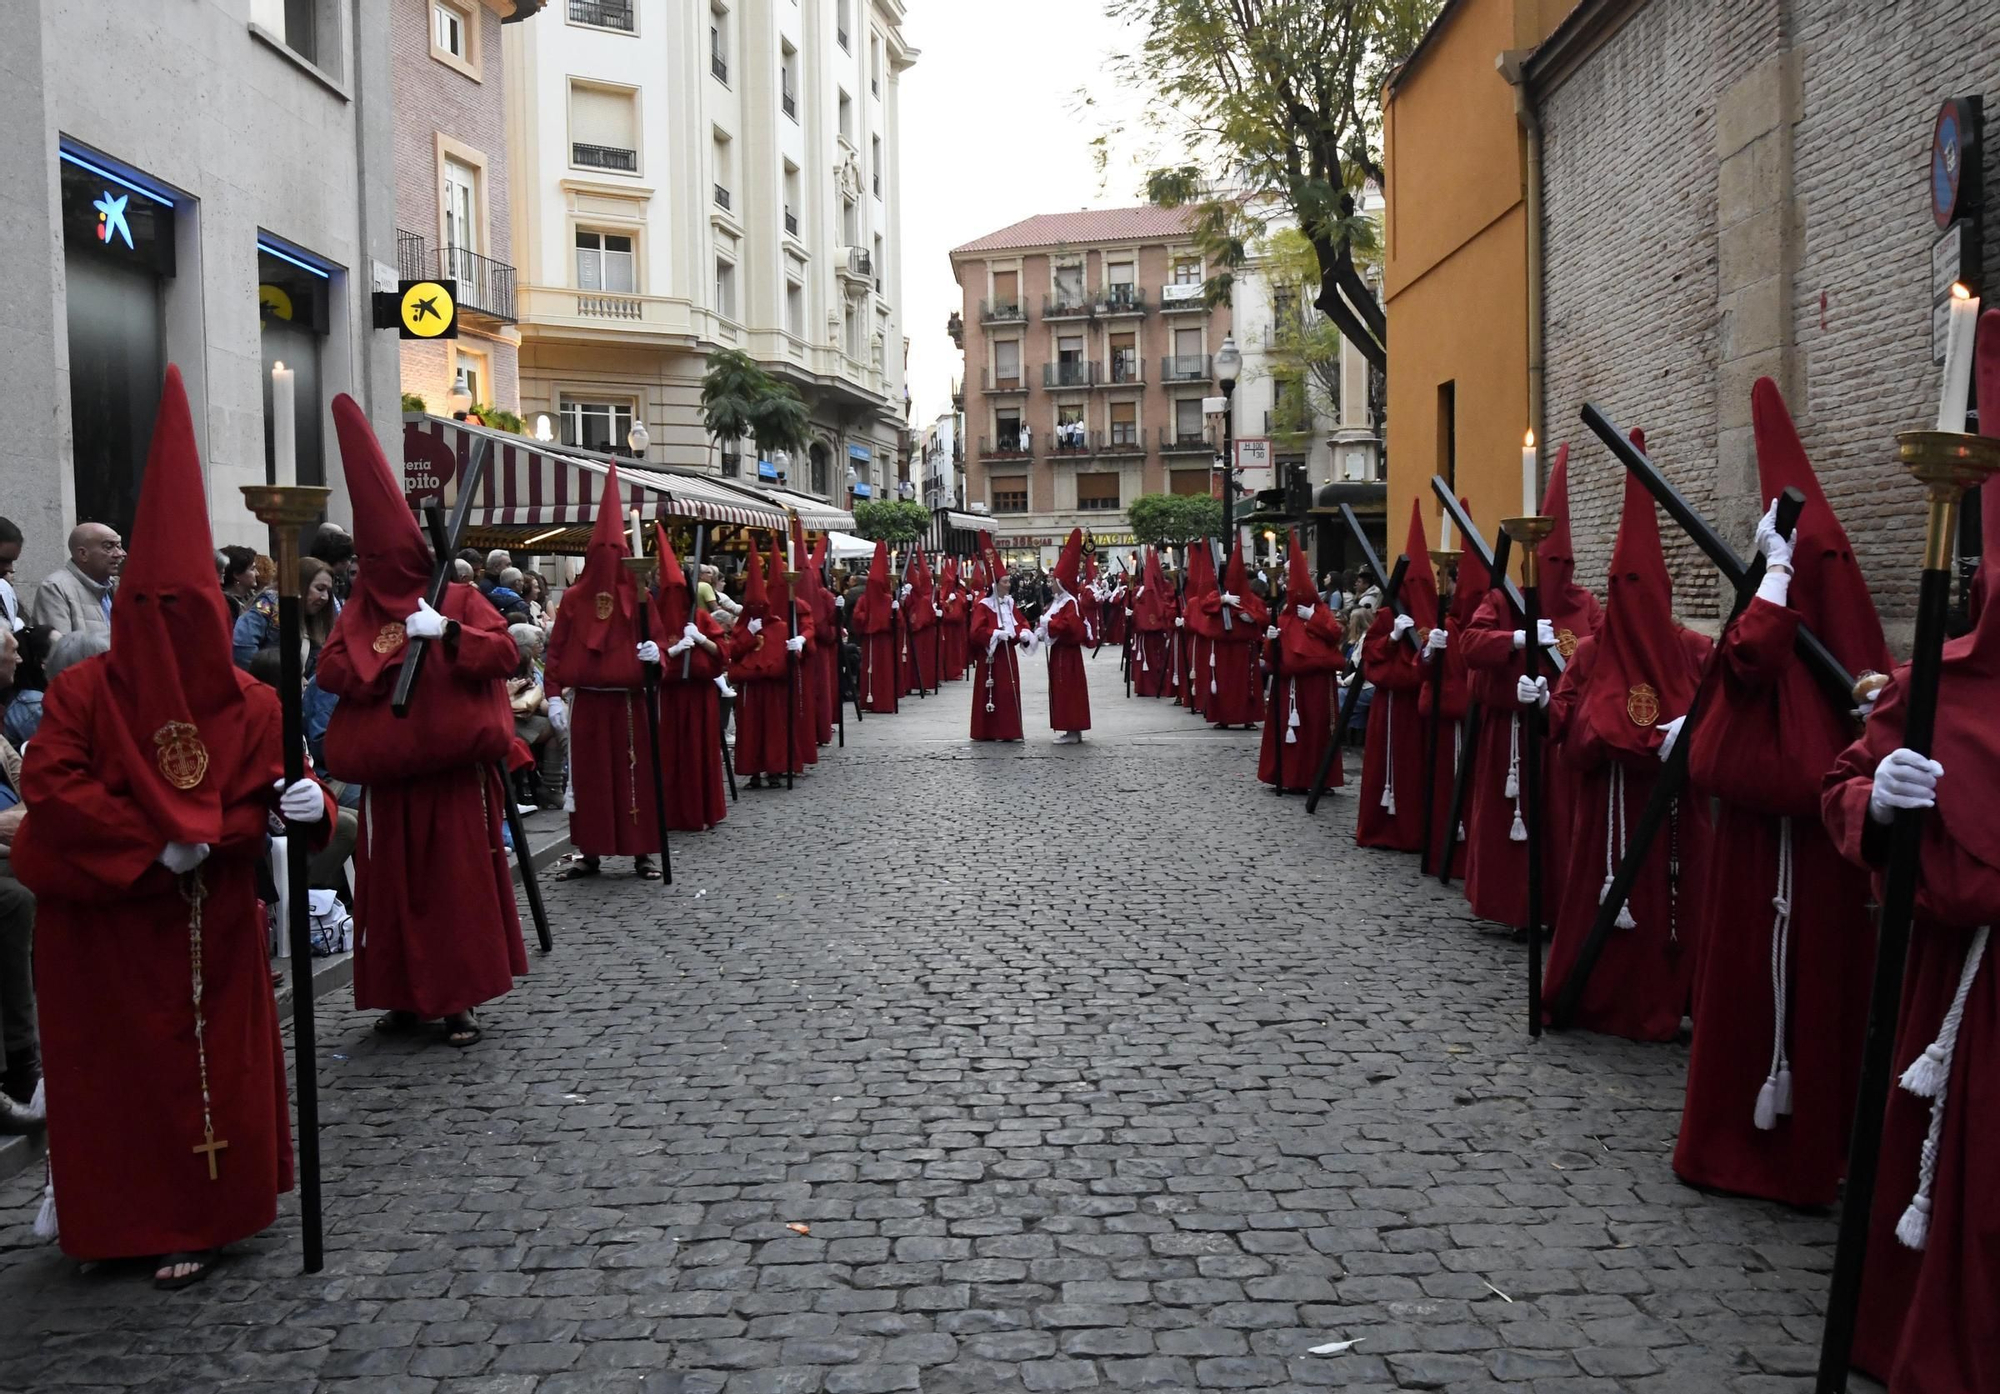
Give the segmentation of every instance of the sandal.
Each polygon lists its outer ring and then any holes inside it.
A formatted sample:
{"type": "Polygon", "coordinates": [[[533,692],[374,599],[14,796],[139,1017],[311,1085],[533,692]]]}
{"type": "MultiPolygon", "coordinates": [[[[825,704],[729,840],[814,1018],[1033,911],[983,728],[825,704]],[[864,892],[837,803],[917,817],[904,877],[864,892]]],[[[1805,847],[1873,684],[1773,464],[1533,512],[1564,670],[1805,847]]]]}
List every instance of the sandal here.
{"type": "Polygon", "coordinates": [[[653,863],[650,857],[642,856],[635,859],[635,877],[638,879],[656,881],[661,879],[660,870],[653,863]]]}
{"type": "Polygon", "coordinates": [[[218,1250],[171,1253],[165,1256],[158,1265],[153,1280],[155,1288],[164,1291],[180,1290],[205,1280],[220,1255],[218,1250]],[[192,1270],[185,1273],[174,1273],[178,1267],[192,1270]]]}
{"type": "Polygon", "coordinates": [[[444,1018],[445,1043],[457,1048],[469,1047],[482,1038],[483,1032],[477,1023],[473,1012],[469,1010],[444,1018]]]}
{"type": "Polygon", "coordinates": [[[415,1012],[400,1009],[389,1011],[377,1019],[373,1028],[376,1032],[386,1035],[406,1034],[416,1029],[421,1023],[421,1019],[415,1012]]]}
{"type": "Polygon", "coordinates": [[[597,858],[583,858],[559,871],[553,879],[559,882],[598,876],[602,870],[597,858]]]}

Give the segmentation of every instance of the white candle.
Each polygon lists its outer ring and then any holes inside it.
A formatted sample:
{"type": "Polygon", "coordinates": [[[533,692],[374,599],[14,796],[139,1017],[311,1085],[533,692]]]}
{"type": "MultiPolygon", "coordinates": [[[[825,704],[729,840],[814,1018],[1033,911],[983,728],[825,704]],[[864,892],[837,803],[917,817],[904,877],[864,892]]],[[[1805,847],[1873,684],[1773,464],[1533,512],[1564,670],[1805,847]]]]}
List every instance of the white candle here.
{"type": "Polygon", "coordinates": [[[1539,505],[1538,490],[1538,464],[1534,434],[1531,429],[1525,435],[1522,453],[1522,517],[1535,516],[1539,505]]]}
{"type": "Polygon", "coordinates": [[[1448,508],[1441,506],[1441,549],[1448,552],[1453,550],[1453,527],[1452,516],[1448,508]]]}
{"type": "Polygon", "coordinates": [[[278,361],[272,369],[272,421],[274,460],[274,483],[280,487],[291,487],[297,484],[295,406],[295,373],[278,361]]]}
{"type": "Polygon", "coordinates": [[[1936,427],[1939,432],[1963,433],[1965,429],[1974,351],[1975,335],[1981,302],[1963,284],[1955,283],[1951,291],[1941,402],[1936,427]]]}
{"type": "Polygon", "coordinates": [[[629,511],[630,524],[631,552],[634,557],[640,557],[644,555],[643,537],[640,512],[636,507],[629,511]]]}

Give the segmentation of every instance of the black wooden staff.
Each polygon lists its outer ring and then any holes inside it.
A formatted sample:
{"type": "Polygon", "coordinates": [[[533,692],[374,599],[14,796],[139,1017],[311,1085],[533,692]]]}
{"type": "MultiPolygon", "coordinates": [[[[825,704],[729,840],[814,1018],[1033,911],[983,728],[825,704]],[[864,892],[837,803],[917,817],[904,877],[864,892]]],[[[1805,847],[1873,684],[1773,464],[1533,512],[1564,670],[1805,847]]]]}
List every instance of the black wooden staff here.
{"type": "Polygon", "coordinates": [[[1280,629],[1279,637],[1268,641],[1271,645],[1272,659],[1266,722],[1275,739],[1273,782],[1274,794],[1281,796],[1285,793],[1284,780],[1284,737],[1289,728],[1279,725],[1284,715],[1281,704],[1281,688],[1284,680],[1282,668],[1282,628],[1277,622],[1281,615],[1274,615],[1271,624],[1280,629]]]}
{"type": "MultiPolygon", "coordinates": [[[[481,436],[458,483],[458,491],[448,523],[438,505],[427,505],[425,513],[435,554],[432,576],[426,590],[426,601],[434,608],[439,607],[453,574],[455,559],[452,551],[464,535],[472,504],[482,485],[490,460],[491,440],[481,436]]],[[[409,640],[405,657],[392,690],[391,711],[398,718],[407,716],[414,687],[431,646],[429,640],[409,640]]]]}
{"type": "MultiPolygon", "coordinates": [[[[1845,1389],[1866,1254],[1906,960],[1920,873],[1924,810],[1898,809],[1890,832],[1877,932],[1877,952],[1841,1218],[1815,1387],[1818,1394],[1840,1394],[1845,1389]]],[[[1905,711],[1904,746],[1928,758],[1933,741],[1942,649],[1947,633],[1954,546],[1963,491],[2000,469],[2000,439],[1933,431],[1898,434],[1900,459],[1927,489],[1928,526],[1905,711]]]]}
{"type": "MultiPolygon", "coordinates": [[[[1519,772],[1523,817],[1528,835],[1526,934],[1529,949],[1527,987],[1529,1035],[1538,1039],[1542,1035],[1543,919],[1543,882],[1546,838],[1544,805],[1542,715],[1538,707],[1522,714],[1519,772]]],[[[1553,519],[1539,514],[1513,519],[1509,525],[1522,542],[1523,585],[1521,589],[1522,613],[1528,642],[1524,646],[1524,675],[1532,682],[1539,682],[1543,652],[1537,641],[1541,619],[1538,546],[1553,530],[1553,519]]],[[[1511,585],[1503,570],[1498,579],[1511,585]]]]}
{"type": "MultiPolygon", "coordinates": [[[[642,698],[651,750],[651,780],[655,802],[655,822],[661,857],[663,885],[671,885],[673,880],[669,847],[660,729],[661,663],[649,662],[642,665],[644,677],[642,698]]],[[[642,644],[650,641],[650,576],[663,559],[656,556],[650,562],[641,554],[626,563],[638,589],[637,622],[638,639],[642,644]]]]}
{"type": "MultiPolygon", "coordinates": [[[[1441,756],[1440,747],[1445,721],[1443,707],[1446,651],[1429,652],[1427,636],[1419,646],[1419,655],[1429,657],[1424,681],[1429,690],[1431,711],[1427,727],[1422,796],[1423,835],[1420,850],[1420,870],[1430,872],[1439,837],[1435,824],[1437,767],[1441,756]]],[[[1431,549],[1430,558],[1440,582],[1451,554],[1440,549],[1431,549]]],[[[1435,592],[1437,611],[1433,617],[1433,626],[1442,630],[1444,624],[1444,587],[1439,583],[1435,592]]],[[[1452,858],[1453,841],[1448,828],[1442,836],[1444,847],[1441,860],[1447,872],[1452,858]]]]}
{"type": "MultiPolygon", "coordinates": [[[[1467,809],[1476,757],[1483,733],[1485,714],[1479,701],[1470,701],[1462,724],[1458,762],[1446,824],[1447,847],[1451,845],[1467,809]]],[[[1505,579],[1513,535],[1503,529],[1495,548],[1488,576],[1505,579]]],[[[1450,885],[1452,856],[1446,855],[1437,875],[1441,884],[1450,885]]],[[[1535,627],[1531,626],[1526,633],[1528,646],[1535,646],[1535,627]]]]}

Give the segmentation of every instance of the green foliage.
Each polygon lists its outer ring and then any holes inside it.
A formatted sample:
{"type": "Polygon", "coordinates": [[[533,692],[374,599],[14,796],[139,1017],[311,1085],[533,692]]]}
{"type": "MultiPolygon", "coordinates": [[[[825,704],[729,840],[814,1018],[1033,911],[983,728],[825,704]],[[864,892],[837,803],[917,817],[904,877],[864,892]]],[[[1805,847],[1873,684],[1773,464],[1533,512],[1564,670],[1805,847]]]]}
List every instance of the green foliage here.
{"type": "MultiPolygon", "coordinates": [[[[1178,154],[1147,176],[1146,197],[1161,206],[1193,209],[1192,234],[1215,272],[1206,291],[1212,304],[1222,301],[1250,246],[1269,231],[1275,215],[1295,221],[1317,262],[1313,301],[1379,367],[1386,360],[1386,328],[1377,298],[1356,269],[1376,253],[1374,221],[1358,208],[1357,196],[1369,178],[1379,181],[1380,92],[1397,65],[1415,48],[1443,0],[1105,0],[1108,15],[1139,36],[1136,48],[1116,58],[1111,69],[1122,83],[1149,100],[1145,132],[1172,143],[1178,154]]],[[[1111,142],[1100,137],[1097,157],[1107,160],[1111,142]]]]}
{"type": "Polygon", "coordinates": [[[869,540],[885,539],[893,543],[903,543],[916,540],[926,532],[932,520],[930,512],[921,502],[901,500],[862,500],[855,503],[853,510],[858,535],[869,540]]]}
{"type": "Polygon", "coordinates": [[[420,395],[403,391],[401,395],[401,411],[406,414],[411,413],[426,413],[428,409],[425,399],[420,395]]]}
{"type": "Polygon", "coordinates": [[[1167,493],[1153,493],[1137,496],[1127,509],[1135,537],[1141,545],[1158,546],[1183,543],[1201,537],[1221,535],[1222,527],[1221,501],[1206,495],[1179,495],[1167,493]]]}
{"type": "Polygon", "coordinates": [[[738,350],[719,350],[708,357],[701,396],[704,423],[710,435],[720,440],[755,439],[760,452],[767,457],[780,450],[795,454],[804,452],[810,445],[810,412],[796,388],[771,376],[750,356],[738,350]]]}
{"type": "Polygon", "coordinates": [[[525,425],[520,416],[513,412],[487,404],[474,404],[468,414],[479,417],[482,423],[491,428],[519,435],[526,435],[525,425]]]}

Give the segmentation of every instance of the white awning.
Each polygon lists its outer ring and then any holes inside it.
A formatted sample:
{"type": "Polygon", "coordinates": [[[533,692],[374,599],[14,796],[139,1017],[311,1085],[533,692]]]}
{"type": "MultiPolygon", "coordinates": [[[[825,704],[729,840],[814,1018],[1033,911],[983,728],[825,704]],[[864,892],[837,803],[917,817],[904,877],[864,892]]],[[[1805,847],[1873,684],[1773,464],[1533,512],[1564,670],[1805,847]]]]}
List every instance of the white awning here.
{"type": "Polygon", "coordinates": [[[992,532],[994,525],[990,516],[962,512],[953,510],[942,510],[947,526],[955,529],[992,532]]]}
{"type": "Polygon", "coordinates": [[[752,491],[771,502],[796,514],[802,526],[808,531],[823,532],[838,530],[850,532],[856,525],[851,512],[822,499],[766,484],[746,481],[740,486],[752,491]]]}
{"type": "Polygon", "coordinates": [[[850,559],[860,557],[872,557],[875,547],[874,542],[840,531],[829,531],[828,536],[830,554],[835,559],[850,559]]]}
{"type": "Polygon", "coordinates": [[[478,495],[468,515],[469,529],[590,527],[594,522],[605,474],[615,463],[626,495],[625,508],[638,508],[644,517],[669,516],[777,530],[788,528],[788,515],[767,501],[713,476],[645,466],[632,460],[571,447],[558,447],[450,418],[414,413],[405,416],[404,488],[413,505],[441,501],[449,507],[456,503],[457,487],[479,439],[490,440],[493,449],[478,495]]]}

